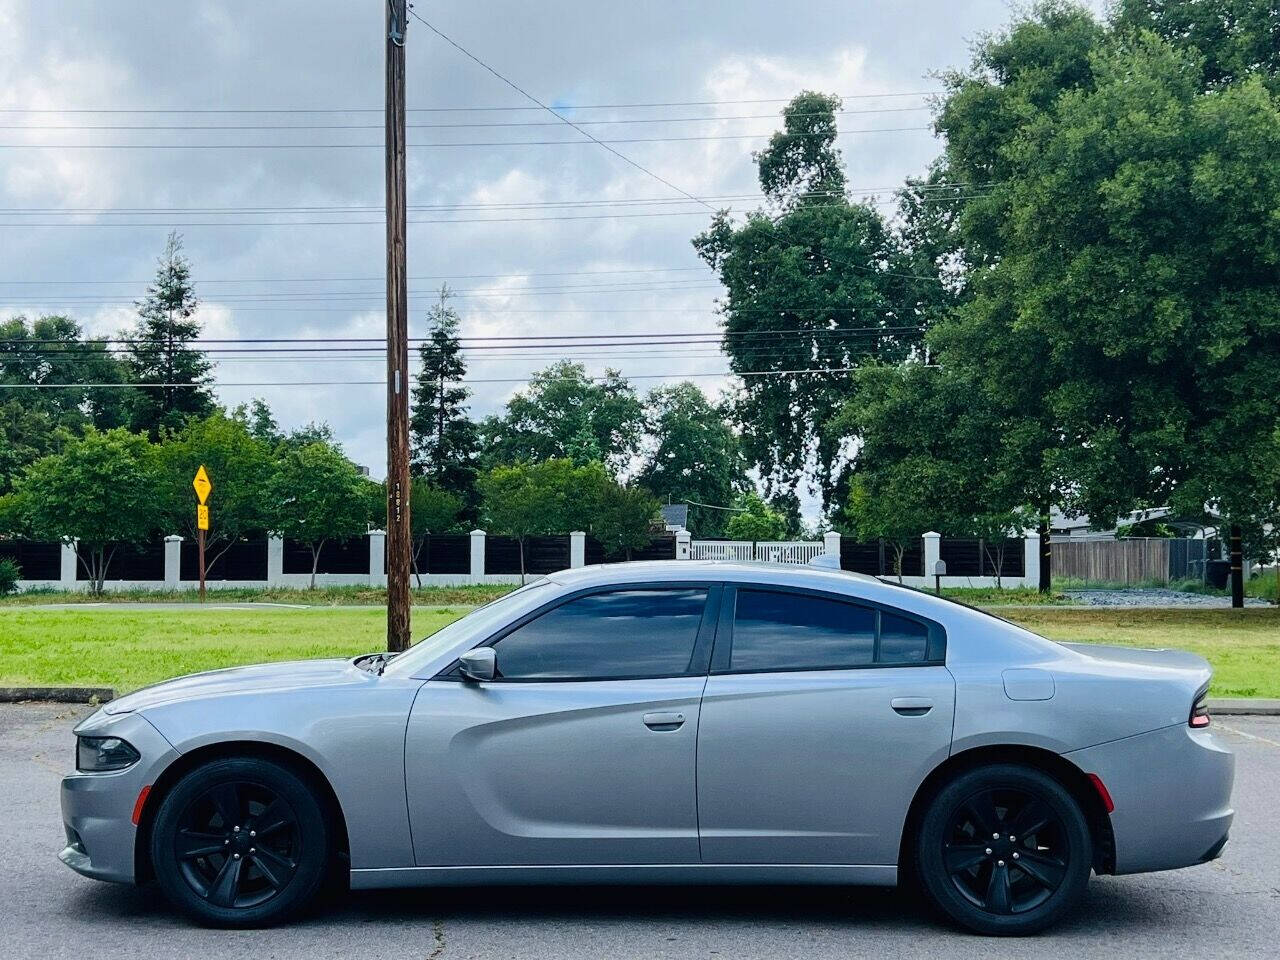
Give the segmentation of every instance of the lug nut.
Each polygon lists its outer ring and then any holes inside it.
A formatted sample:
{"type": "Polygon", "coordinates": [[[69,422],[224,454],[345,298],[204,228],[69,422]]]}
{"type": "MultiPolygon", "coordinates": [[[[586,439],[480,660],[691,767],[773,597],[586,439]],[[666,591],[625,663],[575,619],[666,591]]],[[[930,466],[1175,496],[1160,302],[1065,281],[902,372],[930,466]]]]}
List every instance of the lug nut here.
{"type": "Polygon", "coordinates": [[[233,832],[239,833],[241,828],[238,824],[233,828],[233,832]]]}
{"type": "Polygon", "coordinates": [[[1012,859],[1016,860],[1019,859],[1019,853],[1015,852],[1012,855],[1012,859]]]}
{"type": "Polygon", "coordinates": [[[1006,862],[1002,860],[998,860],[997,862],[997,866],[1000,867],[1004,867],[1006,862]]]}
{"type": "Polygon", "coordinates": [[[256,849],[251,847],[248,852],[250,853],[248,854],[254,854],[256,853],[256,849]]]}
{"type": "Polygon", "coordinates": [[[992,848],[986,848],[985,850],[985,854],[990,856],[993,852],[992,848]]]}
{"type": "Polygon", "coordinates": [[[241,860],[241,856],[239,853],[235,853],[234,855],[233,853],[233,859],[237,860],[241,860]]]}
{"type": "Polygon", "coordinates": [[[256,831],[250,829],[249,836],[252,838],[256,837],[256,831]]]}
{"type": "Polygon", "coordinates": [[[993,833],[993,838],[994,840],[998,840],[1000,836],[998,832],[997,833],[993,833]]]}
{"type": "Polygon", "coordinates": [[[230,841],[229,839],[224,839],[224,845],[229,845],[230,841]]]}
{"type": "Polygon", "coordinates": [[[1016,842],[1016,837],[1010,834],[1009,841],[1012,843],[1016,842]]]}

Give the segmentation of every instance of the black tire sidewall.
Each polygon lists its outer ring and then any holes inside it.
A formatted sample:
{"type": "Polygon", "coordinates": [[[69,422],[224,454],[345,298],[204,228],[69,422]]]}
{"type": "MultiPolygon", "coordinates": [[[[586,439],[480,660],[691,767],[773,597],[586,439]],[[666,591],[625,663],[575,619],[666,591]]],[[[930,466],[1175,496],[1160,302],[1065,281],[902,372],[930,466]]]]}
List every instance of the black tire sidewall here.
{"type": "Polygon", "coordinates": [[[330,858],[330,830],[319,799],[299,774],[281,763],[254,758],[216,760],[190,771],[164,796],[151,831],[151,857],[157,884],[169,900],[179,909],[206,925],[225,927],[267,926],[292,916],[312,902],[324,879],[330,858]],[[294,875],[284,889],[261,905],[242,908],[222,908],[209,903],[189,886],[172,854],[173,842],[181,815],[188,805],[211,787],[230,781],[259,783],[278,793],[294,810],[302,843],[294,875]]]}
{"type": "Polygon", "coordinates": [[[1092,867],[1092,838],[1087,821],[1076,800],[1054,777],[1030,767],[1008,764],[981,767],[962,773],[942,787],[930,803],[917,834],[915,849],[915,872],[920,885],[936,909],[955,922],[975,932],[990,935],[1029,935],[1053,925],[1075,906],[1086,890],[1092,867]],[[1070,864],[1068,873],[1062,884],[1044,904],[1024,913],[1006,916],[989,913],[973,905],[954,888],[943,861],[943,841],[957,806],[974,792],[992,788],[1008,787],[1032,794],[1048,805],[1061,820],[1069,847],[1070,864]]]}

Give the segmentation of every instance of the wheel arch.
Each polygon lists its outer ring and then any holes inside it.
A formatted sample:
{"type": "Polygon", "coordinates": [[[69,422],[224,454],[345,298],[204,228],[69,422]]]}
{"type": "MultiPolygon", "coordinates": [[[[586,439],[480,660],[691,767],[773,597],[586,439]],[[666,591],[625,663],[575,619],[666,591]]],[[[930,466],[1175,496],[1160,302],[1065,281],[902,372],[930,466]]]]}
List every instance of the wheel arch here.
{"type": "Polygon", "coordinates": [[[900,875],[909,874],[915,867],[911,848],[930,801],[946,783],[960,774],[979,767],[1000,763],[1020,764],[1040,771],[1054,778],[1068,791],[1080,806],[1088,824],[1093,844],[1093,868],[1098,874],[1115,873],[1115,841],[1108,812],[1087,773],[1059,754],[1043,748],[1018,744],[1000,744],[975,747],[950,756],[931,771],[918,788],[908,809],[901,840],[898,861],[900,875]]]}
{"type": "Polygon", "coordinates": [[[273,762],[290,769],[301,777],[317,794],[333,828],[334,851],[336,855],[334,869],[346,870],[349,863],[349,842],[345,816],[336,794],[328,779],[314,762],[295,750],[271,742],[232,740],[203,745],[179,756],[158,776],[148,793],[138,821],[134,852],[135,867],[134,871],[135,883],[143,883],[155,878],[151,859],[151,833],[157,813],[165,797],[186,774],[212,761],[227,759],[259,759],[273,762]]]}

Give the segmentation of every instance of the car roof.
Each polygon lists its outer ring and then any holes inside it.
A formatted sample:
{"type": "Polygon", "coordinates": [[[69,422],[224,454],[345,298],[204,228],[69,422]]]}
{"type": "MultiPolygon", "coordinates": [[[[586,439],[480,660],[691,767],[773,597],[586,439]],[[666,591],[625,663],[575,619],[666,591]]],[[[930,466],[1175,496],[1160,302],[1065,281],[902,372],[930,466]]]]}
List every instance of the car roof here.
{"type": "Polygon", "coordinates": [[[876,578],[862,574],[806,565],[757,562],[702,560],[661,560],[595,565],[563,570],[549,575],[548,579],[563,586],[576,589],[589,586],[652,581],[718,581],[803,586],[862,596],[880,589],[893,589],[876,578]]]}

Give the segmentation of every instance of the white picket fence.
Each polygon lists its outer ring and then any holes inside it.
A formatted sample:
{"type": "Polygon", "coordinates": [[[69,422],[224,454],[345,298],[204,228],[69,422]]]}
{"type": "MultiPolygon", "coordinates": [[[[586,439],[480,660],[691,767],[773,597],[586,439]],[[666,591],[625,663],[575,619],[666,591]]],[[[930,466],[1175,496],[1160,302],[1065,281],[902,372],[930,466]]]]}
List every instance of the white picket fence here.
{"type": "Polygon", "coordinates": [[[690,544],[690,559],[697,560],[761,561],[775,563],[805,564],[824,552],[825,546],[822,541],[791,541],[769,542],[735,541],[703,541],[693,540],[690,544]]]}

